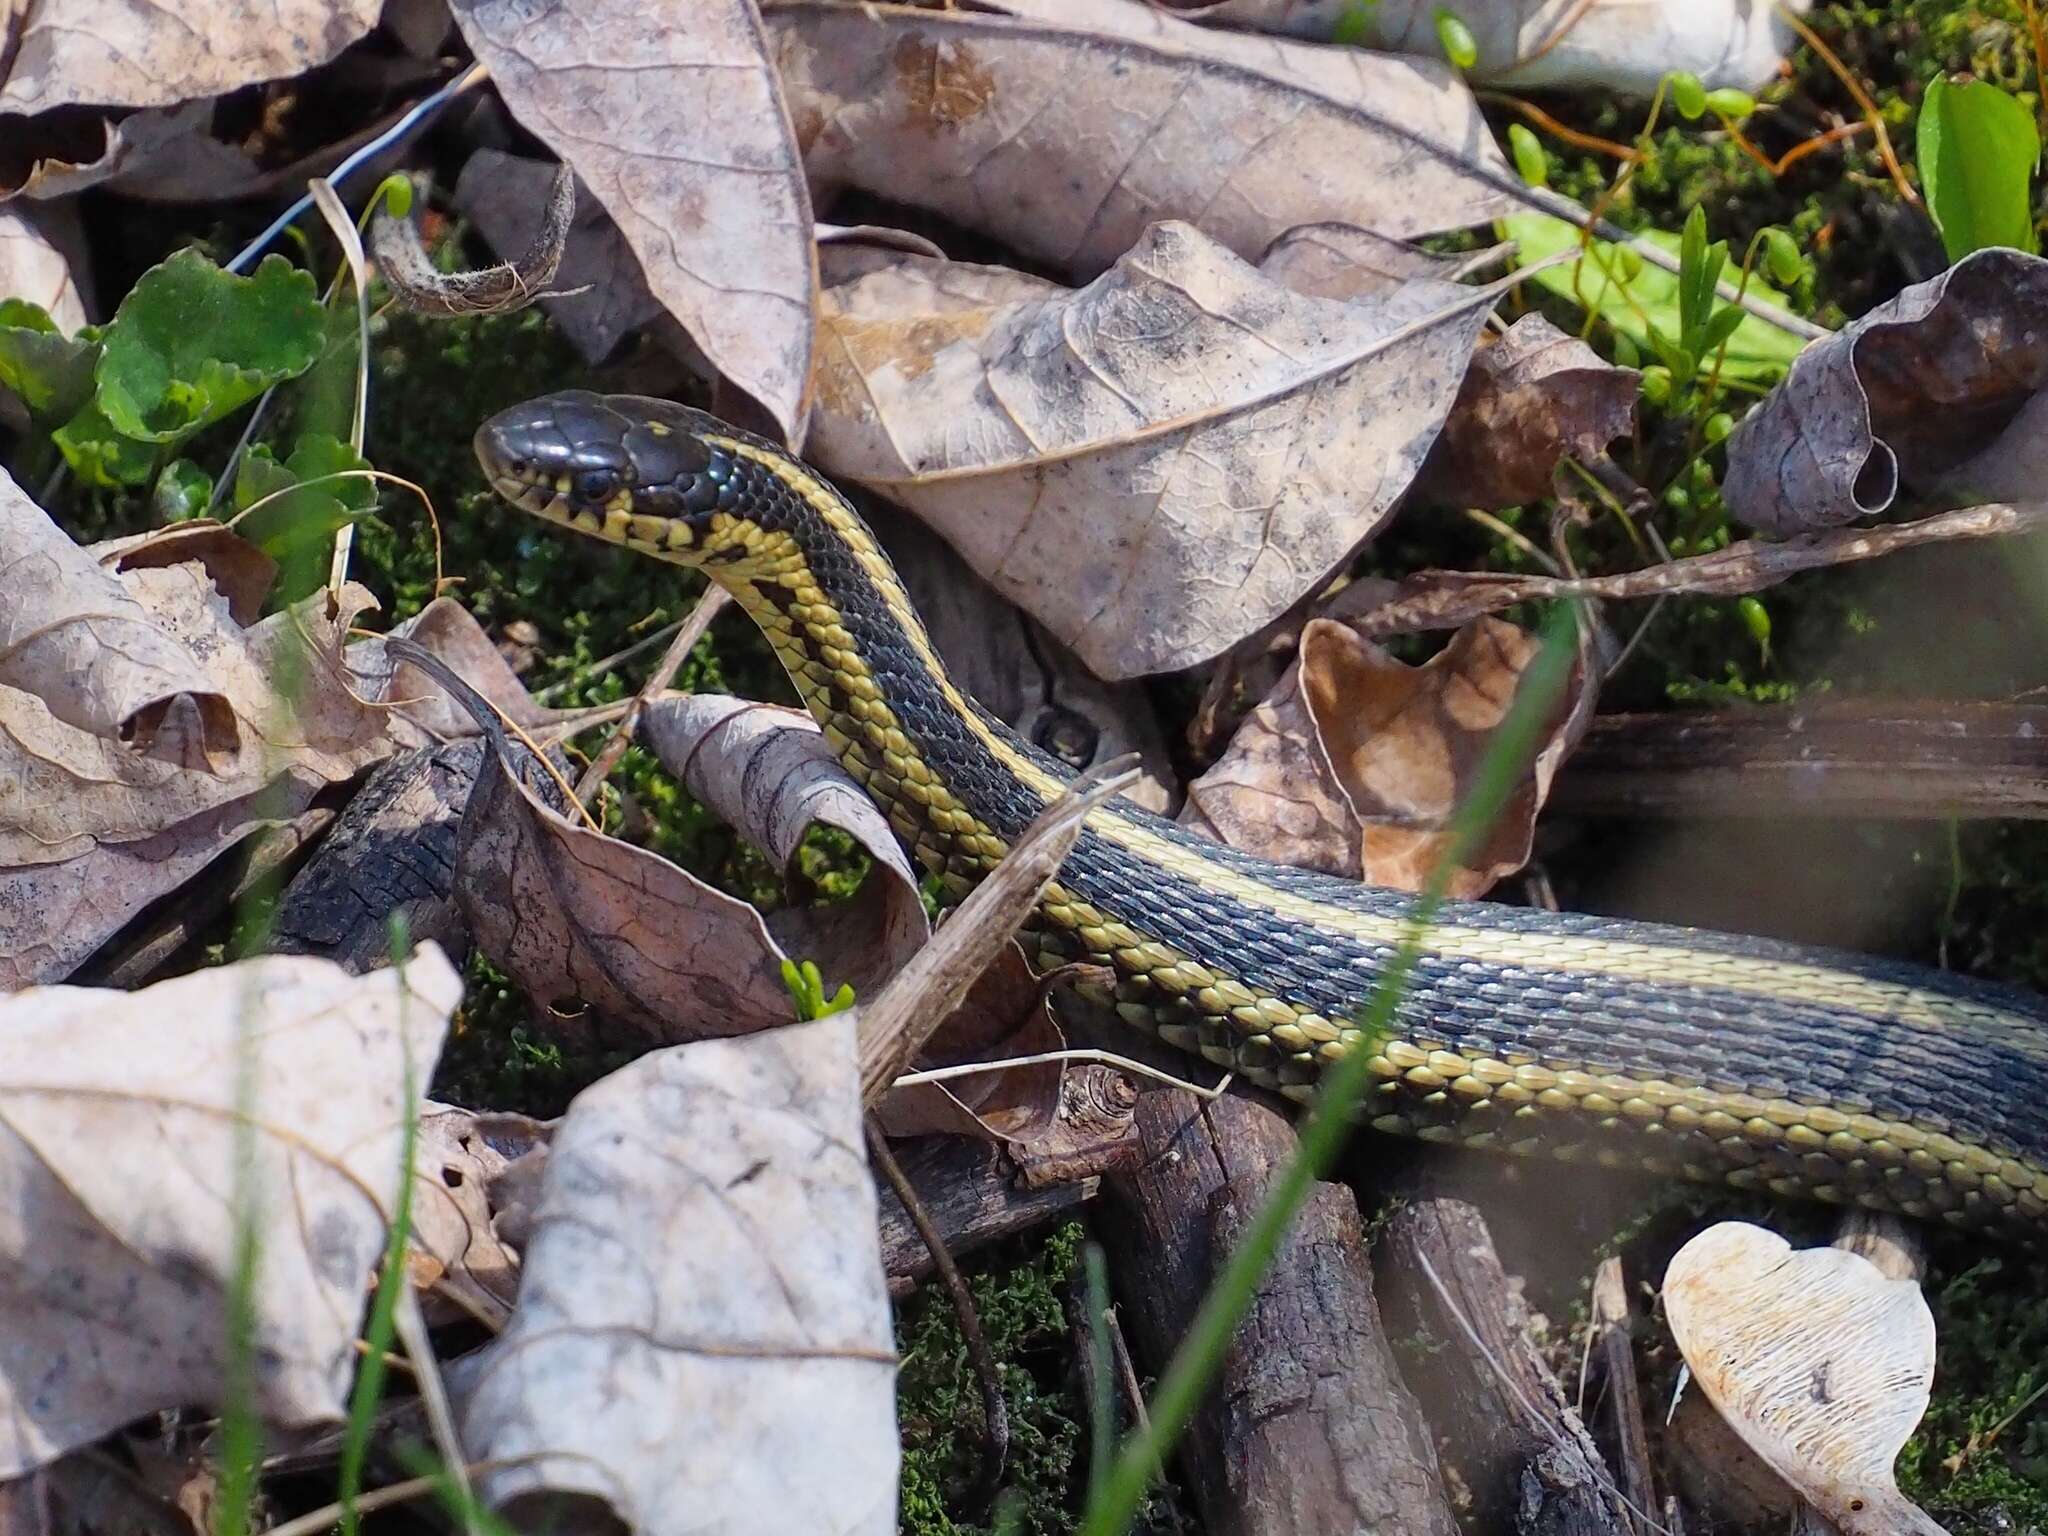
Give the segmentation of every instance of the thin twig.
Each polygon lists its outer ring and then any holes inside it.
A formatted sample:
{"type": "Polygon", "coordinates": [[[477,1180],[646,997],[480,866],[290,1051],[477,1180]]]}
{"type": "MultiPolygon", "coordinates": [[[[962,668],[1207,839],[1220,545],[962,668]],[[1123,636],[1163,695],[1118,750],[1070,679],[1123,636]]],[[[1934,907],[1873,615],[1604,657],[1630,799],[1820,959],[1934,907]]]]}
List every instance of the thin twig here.
{"type": "Polygon", "coordinates": [[[664,625],[622,649],[573,672],[564,678],[533,693],[534,703],[545,705],[568,689],[596,680],[633,658],[667,642],[681,627],[685,620],[675,620],[664,625]]]}
{"type": "Polygon", "coordinates": [[[729,594],[721,587],[714,585],[708,587],[664,654],[576,785],[575,798],[587,806],[632,742],[640,715],[648,703],[665,691],[717,616],[730,602],[729,594]]]}
{"type": "Polygon", "coordinates": [[[972,1521],[979,1521],[990,1507],[1001,1484],[1007,1460],[1009,1429],[1007,1406],[996,1361],[986,1341],[970,1291],[946,1247],[942,1234],[890,1148],[878,1122],[871,1115],[865,1124],[871,1159],[884,1177],[926,1245],[936,1273],[949,1298],[980,1387],[984,1428],[980,1469],[963,1513],[972,1521]]]}
{"type": "Polygon", "coordinates": [[[398,1335],[413,1363],[416,1384],[429,1428],[447,1475],[461,1495],[464,1508],[464,1527],[469,1536],[478,1536],[474,1495],[448,1395],[415,1290],[408,1284],[401,1288],[394,1319],[398,1335]]]}
{"type": "Polygon", "coordinates": [[[936,1083],[1018,1067],[1061,1062],[1083,1062],[1105,1065],[1185,1090],[1205,1100],[1214,1100],[1226,1093],[1234,1074],[1226,1074],[1215,1086],[1206,1088],[1147,1065],[1143,1062],[1107,1051],[1084,1048],[1069,1048],[906,1073],[894,1079],[890,1087],[899,1088],[936,1083]]]}

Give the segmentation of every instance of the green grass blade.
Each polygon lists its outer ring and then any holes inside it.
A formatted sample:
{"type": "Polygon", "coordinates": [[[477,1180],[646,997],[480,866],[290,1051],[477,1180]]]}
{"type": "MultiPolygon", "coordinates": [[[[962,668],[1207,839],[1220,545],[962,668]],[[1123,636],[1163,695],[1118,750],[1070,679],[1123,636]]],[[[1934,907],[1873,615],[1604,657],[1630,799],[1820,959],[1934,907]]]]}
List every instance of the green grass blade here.
{"type": "MultiPolygon", "coordinates": [[[[1353,1127],[1353,1111],[1368,1082],[1370,1048],[1354,1048],[1327,1071],[1300,1135],[1299,1150],[1281,1170],[1241,1241],[1210,1288],[1154,1394],[1148,1430],[1130,1436],[1083,1515],[1080,1536],[1122,1536],[1212,1380],[1242,1316],[1308,1194],[1331,1165],[1353,1127]]],[[[1471,792],[1453,818],[1450,839],[1417,901],[1402,945],[1372,994],[1361,1024],[1368,1038],[1387,1030],[1417,961],[1429,921],[1442,901],[1450,873],[1490,828],[1524,769],[1543,726],[1566,687],[1575,651],[1576,613],[1568,603],[1557,608],[1542,631],[1542,644],[1482,760],[1471,792]]]]}

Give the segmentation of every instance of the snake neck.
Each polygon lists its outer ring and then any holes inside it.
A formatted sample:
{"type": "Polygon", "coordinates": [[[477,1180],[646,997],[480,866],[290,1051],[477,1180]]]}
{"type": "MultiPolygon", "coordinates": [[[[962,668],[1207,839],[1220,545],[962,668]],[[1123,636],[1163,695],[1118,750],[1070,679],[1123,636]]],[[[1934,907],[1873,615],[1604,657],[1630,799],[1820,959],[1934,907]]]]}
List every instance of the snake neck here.
{"type": "Polygon", "coordinates": [[[779,457],[737,439],[720,443],[776,479],[799,504],[781,528],[757,534],[741,559],[707,562],[704,568],[759,626],[841,763],[885,812],[891,825],[921,863],[937,875],[945,899],[958,901],[1000,858],[1021,826],[1012,815],[1000,827],[985,820],[976,805],[1034,810],[1062,786],[1016,738],[954,686],[903,584],[866,523],[842,496],[812,477],[793,475],[779,457]]]}

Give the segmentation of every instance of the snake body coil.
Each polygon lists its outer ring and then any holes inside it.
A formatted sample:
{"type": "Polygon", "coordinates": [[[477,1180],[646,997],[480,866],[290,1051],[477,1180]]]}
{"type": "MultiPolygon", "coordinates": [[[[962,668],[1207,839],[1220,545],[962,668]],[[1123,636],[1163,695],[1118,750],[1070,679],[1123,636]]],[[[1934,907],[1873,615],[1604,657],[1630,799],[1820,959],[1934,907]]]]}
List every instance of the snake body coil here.
{"type": "MultiPolygon", "coordinates": [[[[1465,901],[1439,910],[1389,1029],[1367,1038],[1354,1022],[1401,940],[1413,897],[1254,859],[1119,803],[1096,812],[1041,907],[1034,933],[1043,964],[1083,958],[1115,967],[1117,1009],[1128,1020],[1296,1099],[1308,1097],[1323,1067],[1350,1049],[1371,1051],[1370,1122],[1382,1131],[1627,1166],[2033,1234],[2048,1210],[2048,1006],[2016,992],[1890,961],[1655,925],[1465,901]]],[[[953,899],[965,893],[1065,784],[1064,772],[953,687],[885,554],[839,492],[780,448],[669,401],[566,392],[502,412],[477,433],[477,453],[495,489],[525,511],[673,563],[704,568],[762,627],[836,752],[953,899]]]]}

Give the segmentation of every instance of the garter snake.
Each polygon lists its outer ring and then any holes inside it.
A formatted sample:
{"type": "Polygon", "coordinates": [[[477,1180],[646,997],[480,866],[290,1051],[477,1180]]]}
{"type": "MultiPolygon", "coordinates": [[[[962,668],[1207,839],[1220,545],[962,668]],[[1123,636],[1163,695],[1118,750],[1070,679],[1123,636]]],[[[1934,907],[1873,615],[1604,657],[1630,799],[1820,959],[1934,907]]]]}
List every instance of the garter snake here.
{"type": "MultiPolygon", "coordinates": [[[[2048,1209],[2048,1004],[2017,992],[1887,960],[1630,921],[1462,901],[1440,908],[1389,1028],[1367,1038],[1354,1021],[1402,938],[1412,896],[1257,860],[1118,802],[1094,813],[1032,926],[1041,964],[1087,958],[1115,968],[1115,1007],[1125,1019],[1298,1100],[1308,1098],[1323,1066],[1349,1049],[1371,1051],[1370,1124],[1396,1134],[1623,1165],[2031,1235],[2048,1209]]],[[[705,570],[761,627],[836,752],[951,899],[964,894],[1066,783],[1061,764],[1024,743],[952,684],[884,551],[831,484],[777,446],[670,401],[566,391],[500,413],[478,431],[475,448],[493,488],[524,511],[665,561],[705,570]]]]}

